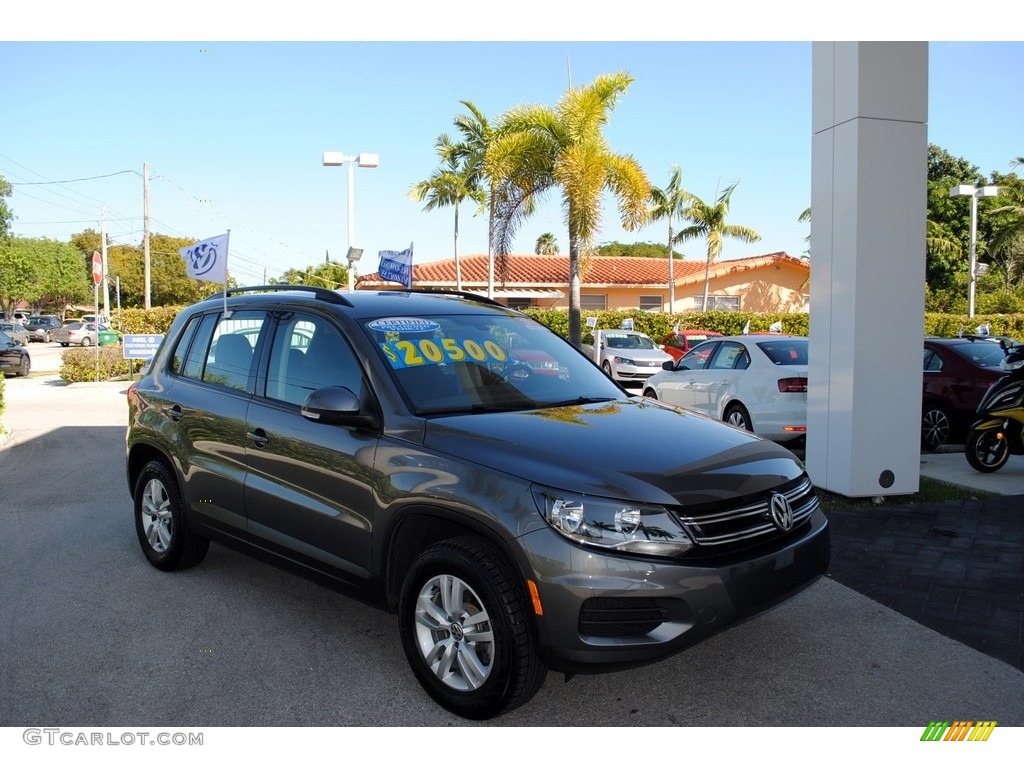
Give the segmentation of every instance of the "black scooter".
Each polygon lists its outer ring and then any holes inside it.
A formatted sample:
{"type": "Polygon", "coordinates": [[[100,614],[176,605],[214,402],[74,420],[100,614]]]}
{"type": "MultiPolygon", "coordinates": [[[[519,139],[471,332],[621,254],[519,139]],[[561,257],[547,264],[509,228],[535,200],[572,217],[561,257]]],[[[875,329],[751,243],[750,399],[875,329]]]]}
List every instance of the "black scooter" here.
{"type": "Polygon", "coordinates": [[[972,425],[965,441],[965,452],[968,463],[977,471],[988,473],[997,471],[1005,465],[1010,455],[1024,455],[1024,345],[1010,346],[1003,339],[999,339],[1005,355],[1000,364],[1008,373],[991,385],[978,405],[976,421],[972,425]]]}

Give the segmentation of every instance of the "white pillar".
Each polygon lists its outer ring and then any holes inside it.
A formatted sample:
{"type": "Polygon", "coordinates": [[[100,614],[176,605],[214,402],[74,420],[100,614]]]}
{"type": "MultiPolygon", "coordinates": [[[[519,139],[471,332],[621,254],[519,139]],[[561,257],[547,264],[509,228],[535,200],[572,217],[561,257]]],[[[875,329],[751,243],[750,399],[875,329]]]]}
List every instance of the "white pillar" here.
{"type": "Polygon", "coordinates": [[[806,464],[814,484],[850,497],[914,493],[919,488],[927,183],[927,42],[822,42],[813,44],[810,344],[806,464]]]}

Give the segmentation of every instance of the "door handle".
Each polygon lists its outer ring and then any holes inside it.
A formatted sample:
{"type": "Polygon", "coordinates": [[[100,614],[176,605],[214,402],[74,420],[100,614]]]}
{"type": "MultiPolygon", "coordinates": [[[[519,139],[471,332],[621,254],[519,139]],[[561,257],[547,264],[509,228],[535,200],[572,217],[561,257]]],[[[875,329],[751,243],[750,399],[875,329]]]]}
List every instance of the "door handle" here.
{"type": "Polygon", "coordinates": [[[257,448],[264,448],[269,442],[269,438],[263,429],[257,428],[258,429],[248,432],[247,433],[247,437],[252,440],[257,448]]]}
{"type": "Polygon", "coordinates": [[[181,409],[180,405],[176,404],[170,408],[168,412],[170,417],[172,421],[176,422],[180,421],[184,414],[182,409],[181,409]]]}

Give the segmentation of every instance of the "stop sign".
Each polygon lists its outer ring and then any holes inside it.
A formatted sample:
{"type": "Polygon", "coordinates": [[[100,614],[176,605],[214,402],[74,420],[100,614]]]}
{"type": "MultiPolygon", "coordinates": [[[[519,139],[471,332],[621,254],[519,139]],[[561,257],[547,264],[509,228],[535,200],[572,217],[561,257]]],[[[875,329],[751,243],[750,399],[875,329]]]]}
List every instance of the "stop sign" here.
{"type": "Polygon", "coordinates": [[[92,274],[94,285],[99,286],[102,281],[102,262],[100,254],[94,251],[92,258],[92,274]]]}

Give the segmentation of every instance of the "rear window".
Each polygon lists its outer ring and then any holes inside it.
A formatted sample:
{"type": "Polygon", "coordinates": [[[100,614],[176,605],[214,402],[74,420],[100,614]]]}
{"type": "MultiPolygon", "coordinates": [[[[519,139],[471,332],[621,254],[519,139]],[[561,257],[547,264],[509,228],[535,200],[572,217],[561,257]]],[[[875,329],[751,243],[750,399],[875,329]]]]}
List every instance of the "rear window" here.
{"type": "Polygon", "coordinates": [[[775,365],[807,365],[807,339],[781,339],[760,342],[756,344],[775,365]]]}
{"type": "Polygon", "coordinates": [[[1003,359],[1004,355],[1002,348],[996,343],[988,341],[981,341],[975,342],[967,341],[961,344],[954,345],[957,352],[975,364],[982,366],[998,367],[1003,359]]]}

